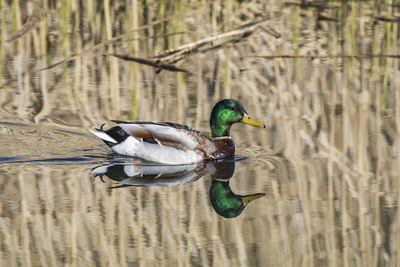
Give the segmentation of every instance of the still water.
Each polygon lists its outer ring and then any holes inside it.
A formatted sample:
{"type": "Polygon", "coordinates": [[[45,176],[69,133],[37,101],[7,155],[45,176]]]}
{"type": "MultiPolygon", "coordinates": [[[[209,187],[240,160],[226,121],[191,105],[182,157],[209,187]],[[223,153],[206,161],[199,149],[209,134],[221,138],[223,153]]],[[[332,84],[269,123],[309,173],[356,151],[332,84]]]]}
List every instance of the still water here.
{"type": "Polygon", "coordinates": [[[283,2],[277,1],[250,3],[239,1],[194,2],[188,1],[70,1],[0,1],[0,216],[0,266],[396,266],[400,264],[399,177],[400,87],[398,2],[378,3],[370,1],[283,2]],[[111,119],[172,121],[193,127],[209,136],[209,118],[213,105],[223,98],[238,99],[253,118],[266,123],[266,130],[241,124],[232,126],[231,133],[237,147],[235,157],[218,162],[173,166],[162,166],[112,154],[108,147],[88,131],[94,126],[112,127],[111,119]],[[127,56],[143,59],[127,61],[127,56]]]}

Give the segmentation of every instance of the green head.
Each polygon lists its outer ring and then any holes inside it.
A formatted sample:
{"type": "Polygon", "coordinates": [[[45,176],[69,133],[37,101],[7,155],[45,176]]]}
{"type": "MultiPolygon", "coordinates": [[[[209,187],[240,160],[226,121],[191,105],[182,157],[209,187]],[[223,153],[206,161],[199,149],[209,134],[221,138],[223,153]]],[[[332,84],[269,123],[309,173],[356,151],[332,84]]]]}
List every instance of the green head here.
{"type": "Polygon", "coordinates": [[[220,215],[226,218],[232,218],[236,217],[241,214],[243,210],[247,205],[251,201],[259,198],[265,195],[264,193],[258,193],[244,196],[236,195],[232,192],[230,188],[229,181],[219,181],[213,179],[212,184],[210,190],[210,197],[211,203],[215,211],[220,215]]]}
{"type": "Polygon", "coordinates": [[[265,127],[265,125],[259,122],[252,120],[245,110],[242,104],[236,100],[230,99],[225,99],[218,102],[214,107],[211,114],[210,121],[210,125],[212,133],[212,137],[230,136],[230,128],[233,123],[241,122],[257,127],[265,127]]]}

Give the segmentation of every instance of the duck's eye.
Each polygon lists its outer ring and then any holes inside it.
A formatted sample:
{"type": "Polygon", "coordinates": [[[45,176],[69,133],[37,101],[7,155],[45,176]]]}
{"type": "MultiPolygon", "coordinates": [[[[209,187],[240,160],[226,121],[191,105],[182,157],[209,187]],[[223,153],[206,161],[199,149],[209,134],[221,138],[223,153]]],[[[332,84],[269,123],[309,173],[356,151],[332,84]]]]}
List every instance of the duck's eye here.
{"type": "Polygon", "coordinates": [[[240,113],[240,110],[236,107],[231,107],[231,110],[235,112],[236,113],[240,113]]]}

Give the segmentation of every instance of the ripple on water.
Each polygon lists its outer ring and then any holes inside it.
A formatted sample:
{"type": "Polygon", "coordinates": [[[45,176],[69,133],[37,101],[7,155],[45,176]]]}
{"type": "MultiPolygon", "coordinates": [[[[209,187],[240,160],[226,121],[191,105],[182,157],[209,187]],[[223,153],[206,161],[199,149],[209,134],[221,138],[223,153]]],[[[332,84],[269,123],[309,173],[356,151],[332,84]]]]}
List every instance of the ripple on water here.
{"type": "Polygon", "coordinates": [[[27,163],[49,165],[71,165],[94,164],[109,159],[109,151],[100,142],[84,131],[65,129],[55,127],[54,126],[48,127],[44,125],[33,125],[22,123],[1,121],[0,126],[2,130],[0,134],[0,164],[25,164],[27,163]]]}

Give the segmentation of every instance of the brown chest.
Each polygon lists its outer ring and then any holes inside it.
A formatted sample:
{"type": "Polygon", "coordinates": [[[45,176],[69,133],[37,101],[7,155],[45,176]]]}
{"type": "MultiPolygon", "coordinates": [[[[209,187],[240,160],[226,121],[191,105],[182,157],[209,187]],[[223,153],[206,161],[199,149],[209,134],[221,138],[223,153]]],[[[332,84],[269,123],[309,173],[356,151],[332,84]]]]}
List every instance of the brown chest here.
{"type": "Polygon", "coordinates": [[[221,138],[216,138],[212,139],[214,145],[216,149],[212,154],[208,155],[208,160],[216,160],[233,156],[235,151],[235,145],[231,137],[223,137],[221,138]]]}

